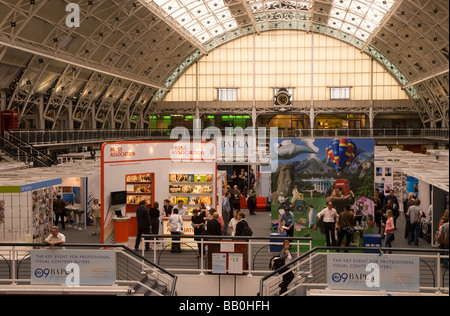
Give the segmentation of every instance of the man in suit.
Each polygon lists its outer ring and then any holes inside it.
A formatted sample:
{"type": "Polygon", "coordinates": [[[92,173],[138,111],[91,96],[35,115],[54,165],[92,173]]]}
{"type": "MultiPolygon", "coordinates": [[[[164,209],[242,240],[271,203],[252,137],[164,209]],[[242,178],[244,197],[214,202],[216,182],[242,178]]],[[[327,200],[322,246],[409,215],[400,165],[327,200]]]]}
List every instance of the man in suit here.
{"type": "MultiPolygon", "coordinates": [[[[139,249],[142,234],[150,234],[150,221],[149,212],[147,208],[147,201],[144,200],[139,203],[139,207],[137,209],[136,214],[138,230],[136,238],[135,247],[135,251],[138,251],[139,249]]],[[[145,243],[145,250],[149,250],[149,243],[145,243]]]]}
{"type": "Polygon", "coordinates": [[[214,212],[213,214],[213,218],[207,222],[207,230],[206,235],[216,235],[220,236],[222,234],[221,225],[218,219],[219,219],[219,215],[218,212],[214,212]]]}
{"type": "Polygon", "coordinates": [[[244,227],[248,227],[249,226],[245,219],[245,213],[241,211],[241,212],[238,213],[237,217],[238,223],[236,226],[236,232],[235,236],[243,236],[243,233],[244,227]]]}

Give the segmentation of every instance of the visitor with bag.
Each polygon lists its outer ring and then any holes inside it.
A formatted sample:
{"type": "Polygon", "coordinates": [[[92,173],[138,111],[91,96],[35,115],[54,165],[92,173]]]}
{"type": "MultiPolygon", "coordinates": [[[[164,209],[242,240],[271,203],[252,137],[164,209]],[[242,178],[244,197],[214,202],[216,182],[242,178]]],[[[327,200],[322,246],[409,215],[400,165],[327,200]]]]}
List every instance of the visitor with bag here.
{"type": "Polygon", "coordinates": [[[172,245],[171,252],[174,253],[178,252],[177,253],[181,252],[180,240],[180,236],[183,235],[184,231],[183,224],[183,218],[178,213],[178,209],[174,208],[172,212],[172,214],[169,218],[170,229],[172,237],[172,245]]]}

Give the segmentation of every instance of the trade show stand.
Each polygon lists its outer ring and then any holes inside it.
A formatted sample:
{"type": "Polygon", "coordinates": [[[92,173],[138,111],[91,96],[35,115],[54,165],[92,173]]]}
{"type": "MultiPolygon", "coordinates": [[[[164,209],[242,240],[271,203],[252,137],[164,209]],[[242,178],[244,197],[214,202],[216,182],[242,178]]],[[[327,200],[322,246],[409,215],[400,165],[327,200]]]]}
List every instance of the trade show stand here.
{"type": "Polygon", "coordinates": [[[53,188],[62,182],[61,178],[35,178],[19,179],[0,177],[0,242],[30,242],[41,243],[49,233],[52,225],[53,203],[53,188]]]}
{"type": "MultiPolygon", "coordinates": [[[[112,243],[116,242],[115,226],[112,217],[119,212],[124,216],[130,217],[128,224],[129,237],[135,237],[137,233],[137,226],[136,211],[140,202],[144,200],[151,204],[158,201],[161,211],[166,198],[174,207],[181,200],[186,208],[185,221],[190,221],[193,209],[197,208],[201,202],[217,209],[220,204],[217,198],[218,187],[217,156],[215,143],[165,142],[120,142],[116,143],[106,143],[102,146],[101,173],[102,223],[102,243],[112,243]]],[[[168,221],[163,219],[162,232],[166,233],[168,221]]],[[[185,229],[191,229],[191,224],[185,223],[185,229]]]]}

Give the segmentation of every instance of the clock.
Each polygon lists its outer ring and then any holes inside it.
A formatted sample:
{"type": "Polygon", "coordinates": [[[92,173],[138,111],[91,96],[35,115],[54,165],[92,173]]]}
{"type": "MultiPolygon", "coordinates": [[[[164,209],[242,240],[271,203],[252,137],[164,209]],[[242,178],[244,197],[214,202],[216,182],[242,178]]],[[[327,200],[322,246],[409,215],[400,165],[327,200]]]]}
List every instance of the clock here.
{"type": "Polygon", "coordinates": [[[279,90],[275,96],[275,105],[282,106],[286,106],[291,105],[291,97],[287,90],[283,88],[281,89],[279,89],[279,90]]]}

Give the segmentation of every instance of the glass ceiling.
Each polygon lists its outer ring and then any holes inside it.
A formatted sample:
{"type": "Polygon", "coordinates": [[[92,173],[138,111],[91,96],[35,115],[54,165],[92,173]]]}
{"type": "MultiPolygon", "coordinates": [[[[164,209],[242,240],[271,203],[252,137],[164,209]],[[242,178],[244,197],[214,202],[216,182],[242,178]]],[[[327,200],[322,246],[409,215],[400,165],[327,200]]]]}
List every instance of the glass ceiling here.
{"type": "Polygon", "coordinates": [[[342,31],[364,41],[368,40],[370,36],[380,24],[385,15],[390,11],[396,0],[334,0],[333,5],[329,14],[328,26],[342,31]]]}
{"type": "Polygon", "coordinates": [[[225,5],[223,0],[144,0],[147,2],[153,2],[166,12],[168,14],[185,29],[201,42],[204,43],[217,36],[219,36],[229,31],[238,27],[238,25],[227,6],[225,5]]]}
{"type": "MultiPolygon", "coordinates": [[[[313,23],[320,23],[332,28],[342,31],[363,41],[367,41],[397,0],[329,0],[329,2],[313,1],[303,1],[243,0],[242,4],[246,3],[252,13],[257,17],[256,21],[263,22],[265,18],[261,18],[261,14],[275,12],[309,12],[313,15],[313,23]],[[318,22],[315,15],[323,17],[318,22]],[[323,15],[328,15],[324,20],[323,15]]],[[[171,17],[182,27],[201,42],[205,43],[214,38],[239,27],[237,22],[223,0],[142,0],[148,3],[153,2],[171,17]]],[[[266,21],[273,21],[278,19],[287,20],[296,16],[287,14],[279,15],[267,14],[266,21]]],[[[230,1],[235,5],[236,1],[230,1]]]]}

